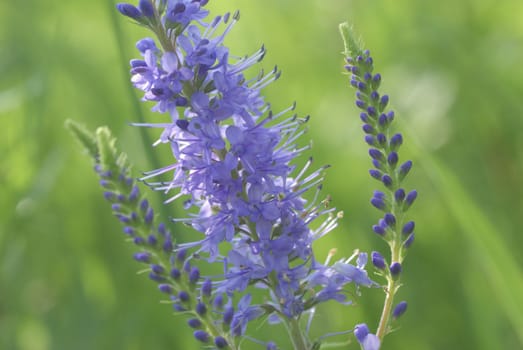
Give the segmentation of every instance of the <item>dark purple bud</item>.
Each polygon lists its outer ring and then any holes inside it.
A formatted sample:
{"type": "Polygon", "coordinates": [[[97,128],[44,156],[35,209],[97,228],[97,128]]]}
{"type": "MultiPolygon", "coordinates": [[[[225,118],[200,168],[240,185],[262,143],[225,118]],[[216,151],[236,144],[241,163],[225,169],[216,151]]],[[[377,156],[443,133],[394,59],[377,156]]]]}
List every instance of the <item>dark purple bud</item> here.
{"type": "Polygon", "coordinates": [[[111,186],[111,182],[107,180],[103,179],[102,178],[99,182],[100,186],[104,188],[110,188],[111,186]]]}
{"type": "Polygon", "coordinates": [[[158,232],[161,236],[165,236],[166,232],[166,228],[164,223],[160,223],[157,230],[158,232]]]}
{"type": "Polygon", "coordinates": [[[220,294],[216,296],[213,301],[213,305],[216,310],[221,310],[223,307],[223,296],[224,295],[220,294]]]}
{"type": "Polygon", "coordinates": [[[375,142],[375,140],[373,136],[371,135],[365,135],[365,141],[368,145],[373,146],[375,142]]]}
{"type": "Polygon", "coordinates": [[[206,314],[207,310],[207,308],[205,304],[199,301],[195,308],[195,311],[199,314],[197,315],[204,316],[206,314]]]}
{"type": "Polygon", "coordinates": [[[360,63],[363,62],[364,59],[363,58],[361,55],[358,55],[356,58],[356,62],[360,63]]]}
{"type": "Polygon", "coordinates": [[[353,87],[358,88],[359,81],[353,78],[352,78],[350,82],[350,83],[353,87]]]}
{"type": "Polygon", "coordinates": [[[371,67],[373,63],[373,61],[372,57],[367,57],[365,60],[365,64],[366,62],[367,66],[371,67]]]}
{"type": "Polygon", "coordinates": [[[190,298],[189,294],[185,291],[181,291],[178,293],[178,297],[180,301],[185,302],[189,301],[190,299],[190,298]]]}
{"type": "Polygon", "coordinates": [[[367,112],[370,116],[375,117],[377,115],[377,111],[376,110],[373,106],[369,106],[368,108],[367,106],[367,112]]]}
{"type": "Polygon", "coordinates": [[[135,253],[134,256],[133,256],[136,261],[140,262],[149,263],[150,261],[151,256],[149,253],[145,252],[138,252],[140,253],[135,253]]]}
{"type": "Polygon", "coordinates": [[[136,236],[138,237],[134,237],[133,242],[135,245],[140,246],[144,244],[145,242],[145,241],[142,237],[136,236]]]}
{"type": "Polygon", "coordinates": [[[201,291],[203,296],[210,297],[212,292],[212,281],[208,278],[204,280],[204,281],[202,284],[201,291]]]}
{"type": "Polygon", "coordinates": [[[149,18],[153,18],[154,16],[154,8],[150,0],[140,0],[139,3],[138,7],[142,14],[149,18]]]}
{"type": "Polygon", "coordinates": [[[150,266],[152,271],[157,274],[163,274],[165,270],[164,269],[161,265],[153,264],[150,266]]]}
{"type": "Polygon", "coordinates": [[[414,241],[415,237],[415,233],[411,233],[404,242],[403,245],[404,247],[408,249],[412,244],[414,241]]]}
{"type": "Polygon", "coordinates": [[[387,95],[383,95],[380,100],[379,105],[380,110],[383,110],[387,105],[389,101],[389,96],[387,95]]]}
{"type": "Polygon", "coordinates": [[[378,252],[374,251],[371,253],[371,257],[373,265],[377,268],[381,270],[385,269],[386,268],[386,264],[384,259],[382,255],[378,252]]]}
{"type": "Polygon", "coordinates": [[[411,169],[412,167],[412,161],[409,160],[402,164],[399,168],[398,177],[399,175],[399,181],[402,181],[407,175],[411,169]]]}
{"type": "Polygon", "coordinates": [[[367,113],[363,112],[360,113],[360,118],[364,123],[368,123],[369,121],[369,119],[367,113]]]}
{"type": "Polygon", "coordinates": [[[198,268],[196,267],[192,267],[189,274],[189,282],[192,284],[196,284],[198,281],[200,277],[200,272],[198,268]]]}
{"type": "Polygon", "coordinates": [[[183,269],[186,273],[190,273],[191,271],[191,265],[189,260],[188,260],[186,261],[185,261],[183,265],[183,269]]]}
{"type": "Polygon", "coordinates": [[[177,252],[176,256],[176,260],[179,262],[184,262],[187,256],[187,250],[185,249],[181,249],[177,252]]]}
{"type": "Polygon", "coordinates": [[[367,134],[373,134],[375,132],[373,127],[369,124],[364,124],[362,127],[363,131],[367,134]]]}
{"type": "Polygon", "coordinates": [[[113,175],[112,171],[108,170],[106,171],[100,172],[100,176],[106,178],[112,178],[113,176],[113,175]]]}
{"type": "Polygon", "coordinates": [[[156,246],[156,245],[158,242],[156,236],[154,234],[150,234],[147,239],[148,244],[151,246],[156,246]]]}
{"type": "Polygon", "coordinates": [[[367,105],[364,101],[360,100],[356,100],[356,106],[361,109],[366,109],[367,105]]]}
{"type": "Polygon", "coordinates": [[[382,198],[379,198],[373,197],[370,202],[376,208],[383,211],[387,209],[387,206],[385,202],[382,198]]]}
{"type": "Polygon", "coordinates": [[[387,158],[387,161],[390,166],[394,168],[397,164],[399,159],[398,155],[396,152],[392,151],[391,154],[390,152],[387,158]]]}
{"type": "Polygon", "coordinates": [[[210,337],[208,333],[202,330],[196,330],[193,334],[196,339],[204,343],[206,343],[209,341],[210,337]]]}
{"type": "Polygon", "coordinates": [[[191,318],[193,319],[189,319],[187,322],[190,327],[194,329],[200,328],[202,324],[200,320],[196,318],[191,318]]]}
{"type": "Polygon", "coordinates": [[[401,301],[401,302],[397,304],[393,310],[393,311],[392,315],[393,319],[397,319],[406,312],[407,308],[407,302],[405,301],[401,301]]]}
{"type": "Polygon", "coordinates": [[[138,218],[138,214],[135,212],[131,212],[130,217],[132,221],[136,221],[138,218]]]}
{"type": "Polygon", "coordinates": [[[405,200],[403,209],[406,210],[411,206],[417,197],[417,192],[418,191],[414,190],[408,193],[405,200]]]}
{"type": "Polygon", "coordinates": [[[369,153],[370,157],[374,159],[375,160],[382,161],[384,158],[383,154],[378,149],[372,148],[370,150],[369,148],[369,153]]]}
{"type": "Polygon", "coordinates": [[[171,276],[174,280],[178,280],[181,276],[181,274],[180,270],[176,268],[172,268],[170,274],[171,276]]]}
{"type": "Polygon", "coordinates": [[[168,284],[160,284],[159,286],[158,284],[158,289],[163,293],[168,294],[172,294],[173,290],[173,288],[168,284]]]}
{"type": "Polygon", "coordinates": [[[394,119],[394,111],[389,111],[386,116],[387,116],[388,122],[391,123],[394,119]]]}
{"type": "Polygon", "coordinates": [[[231,325],[230,324],[234,315],[234,308],[231,306],[229,306],[225,311],[223,315],[223,323],[227,325],[231,325]]]}
{"type": "Polygon", "coordinates": [[[124,194],[118,194],[117,197],[117,201],[122,202],[122,203],[126,201],[126,198],[124,194]]]}
{"type": "Polygon", "coordinates": [[[400,263],[398,262],[393,262],[390,267],[390,272],[393,277],[398,277],[399,275],[402,271],[402,267],[400,263]]]}
{"type": "Polygon", "coordinates": [[[389,121],[386,115],[385,114],[381,114],[378,119],[378,122],[381,127],[384,127],[388,125],[389,121]]]}
{"type": "Polygon", "coordinates": [[[140,209],[142,212],[146,212],[149,207],[149,204],[147,199],[143,199],[140,203],[140,209]]]}
{"type": "Polygon", "coordinates": [[[121,210],[121,205],[117,203],[113,203],[111,206],[112,210],[116,212],[120,212],[121,210]]]}
{"type": "Polygon", "coordinates": [[[172,252],[173,248],[173,245],[170,234],[167,234],[164,241],[162,249],[166,252],[168,253],[172,252]]]}
{"type": "Polygon", "coordinates": [[[369,171],[370,176],[378,180],[381,180],[382,174],[379,170],[372,169],[370,170],[369,171]]]}
{"type": "Polygon", "coordinates": [[[403,141],[402,136],[402,135],[398,133],[393,136],[392,137],[390,140],[390,148],[395,151],[400,147],[403,141]]]}
{"type": "Polygon", "coordinates": [[[372,159],[372,163],[376,169],[384,170],[382,169],[384,168],[382,163],[378,160],[374,159],[372,159]]]}
{"type": "Polygon", "coordinates": [[[176,304],[173,304],[173,308],[174,310],[180,312],[184,312],[188,310],[182,305],[178,303],[174,303],[176,304]]]}
{"type": "Polygon", "coordinates": [[[157,282],[164,282],[165,280],[166,279],[162,276],[154,273],[155,272],[150,272],[149,274],[149,278],[154,281],[157,282]]]}
{"type": "Polygon", "coordinates": [[[372,77],[373,76],[369,73],[367,71],[364,75],[364,77],[363,77],[365,81],[369,81],[372,77]]]}
{"type": "Polygon", "coordinates": [[[118,219],[119,220],[125,224],[127,224],[131,222],[131,218],[128,217],[128,216],[120,214],[117,214],[115,215],[118,219]]]}
{"type": "Polygon", "coordinates": [[[108,201],[112,202],[116,200],[116,196],[114,192],[111,192],[107,191],[103,193],[105,199],[108,201]]]}
{"type": "Polygon", "coordinates": [[[378,73],[373,76],[372,83],[373,88],[377,89],[380,85],[381,81],[381,75],[378,73]]]}
{"type": "Polygon", "coordinates": [[[361,82],[357,82],[357,87],[360,91],[365,92],[367,91],[367,85],[365,83],[361,82]]]}
{"type": "Polygon", "coordinates": [[[379,225],[373,225],[372,230],[373,228],[373,231],[379,235],[384,236],[386,232],[384,227],[383,227],[379,225]]]}
{"type": "Polygon", "coordinates": [[[139,193],[139,188],[135,185],[133,187],[129,196],[129,201],[132,202],[136,201],[138,199],[139,193]]]}
{"type": "Polygon", "coordinates": [[[145,223],[149,225],[151,224],[154,218],[154,212],[152,208],[150,206],[147,210],[147,211],[144,218],[145,223]]]}
{"type": "Polygon", "coordinates": [[[393,183],[393,179],[387,174],[384,174],[381,179],[381,180],[386,187],[389,188],[391,187],[393,183]]]}
{"type": "Polygon", "coordinates": [[[381,145],[385,145],[385,144],[387,140],[386,136],[382,133],[378,133],[377,136],[378,143],[381,145]]]}
{"type": "Polygon", "coordinates": [[[411,234],[414,230],[415,226],[415,223],[413,221],[409,221],[403,226],[402,233],[405,235],[411,234]]]}
{"type": "Polygon", "coordinates": [[[397,201],[395,202],[401,203],[405,197],[405,190],[402,188],[398,189],[394,193],[394,199],[397,201]]]}
{"type": "Polygon", "coordinates": [[[142,14],[139,9],[134,6],[130,4],[124,3],[120,3],[116,5],[118,11],[125,16],[129,17],[133,19],[138,20],[142,17],[142,14]]]}
{"type": "Polygon", "coordinates": [[[132,235],[131,236],[135,234],[135,232],[134,228],[133,228],[129,226],[125,226],[123,229],[123,232],[128,235],[132,235]]]}
{"type": "Polygon", "coordinates": [[[388,225],[386,226],[393,228],[394,230],[396,223],[396,219],[394,215],[390,213],[386,213],[384,217],[384,222],[388,225]]]}
{"type": "Polygon", "coordinates": [[[370,95],[371,99],[374,100],[378,100],[379,98],[379,93],[376,91],[372,91],[370,95]]]}
{"type": "Polygon", "coordinates": [[[217,348],[220,349],[226,348],[228,345],[227,341],[222,337],[221,336],[217,336],[214,340],[214,342],[217,348]]]}

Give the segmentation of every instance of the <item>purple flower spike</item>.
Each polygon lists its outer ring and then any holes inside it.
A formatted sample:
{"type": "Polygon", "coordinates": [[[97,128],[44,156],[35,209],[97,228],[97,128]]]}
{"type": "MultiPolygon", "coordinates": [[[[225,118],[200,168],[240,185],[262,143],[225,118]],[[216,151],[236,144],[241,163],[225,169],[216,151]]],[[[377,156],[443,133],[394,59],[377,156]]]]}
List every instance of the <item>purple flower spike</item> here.
{"type": "Polygon", "coordinates": [[[371,257],[373,265],[377,268],[381,270],[384,270],[386,267],[385,259],[384,258],[379,252],[374,251],[371,253],[371,257]]]}
{"type": "Polygon", "coordinates": [[[406,301],[402,301],[396,305],[393,311],[392,315],[393,319],[397,319],[405,313],[407,309],[407,303],[406,301]]]}
{"type": "Polygon", "coordinates": [[[360,324],[355,326],[354,330],[354,334],[357,340],[360,344],[363,350],[379,350],[380,346],[380,341],[378,337],[370,332],[366,324],[360,324]]]}
{"type": "Polygon", "coordinates": [[[196,330],[193,334],[195,338],[201,342],[205,343],[209,342],[210,338],[209,334],[206,332],[202,330],[196,330]]]}

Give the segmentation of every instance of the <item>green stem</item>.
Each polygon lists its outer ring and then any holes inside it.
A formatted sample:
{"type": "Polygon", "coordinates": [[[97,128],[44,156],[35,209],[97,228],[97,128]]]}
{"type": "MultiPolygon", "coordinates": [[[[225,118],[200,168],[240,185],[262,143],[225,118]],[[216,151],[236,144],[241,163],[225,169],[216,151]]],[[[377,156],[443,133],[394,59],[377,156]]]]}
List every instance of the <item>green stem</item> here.
{"type": "Polygon", "coordinates": [[[288,322],[286,322],[288,332],[290,337],[293,344],[293,350],[310,350],[307,340],[300,327],[298,320],[294,318],[291,319],[288,319],[288,322]]]}

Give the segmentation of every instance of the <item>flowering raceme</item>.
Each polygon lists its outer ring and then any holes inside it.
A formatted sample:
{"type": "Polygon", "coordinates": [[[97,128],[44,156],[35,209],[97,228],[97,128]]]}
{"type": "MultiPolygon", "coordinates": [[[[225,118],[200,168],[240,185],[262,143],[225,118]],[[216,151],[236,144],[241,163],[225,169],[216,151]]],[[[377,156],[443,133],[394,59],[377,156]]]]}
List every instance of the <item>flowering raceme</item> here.
{"type": "MultiPolygon", "coordinates": [[[[151,188],[168,194],[166,204],[180,199],[187,213],[185,217],[172,219],[190,226],[201,234],[193,242],[177,243],[163,224],[154,225],[154,212],[132,179],[128,177],[129,168],[114,147],[114,141],[106,129],[98,132],[98,140],[75,124],[68,124],[95,160],[96,169],[114,213],[124,225],[124,231],[140,249],[133,258],[149,266],[151,279],[158,283],[158,290],[167,295],[175,310],[189,315],[188,324],[195,338],[209,347],[239,349],[240,340],[250,339],[270,349],[278,349],[278,338],[261,341],[246,336],[249,322],[266,316],[271,323],[284,323],[295,350],[318,350],[325,336],[310,340],[309,327],[317,305],[330,300],[350,305],[348,286],[378,287],[365,270],[368,254],[356,252],[350,258],[331,262],[333,253],[322,263],[315,256],[312,247],[314,242],[334,229],[341,214],[330,206],[330,197],[320,198],[325,167],[311,171],[312,158],[301,168],[295,164],[309,147],[297,145],[308,117],[300,118],[293,113],[294,105],[275,113],[260,91],[280,76],[278,68],[249,77],[247,70],[263,59],[266,50],[262,47],[250,56],[236,58],[224,44],[224,39],[239,19],[239,13],[222,15],[208,21],[207,0],[140,0],[138,5],[117,4],[119,12],[152,31],[156,39],[144,38],[135,44],[142,58],[131,60],[131,83],[143,93],[143,101],[153,102],[152,111],[167,115],[163,121],[133,124],[141,127],[161,129],[156,145],[167,144],[170,148],[174,159],[172,163],[144,174],[141,180],[151,188]],[[223,274],[202,277],[197,265],[205,262],[223,265],[223,274]],[[251,295],[252,288],[262,289],[268,293],[261,303],[251,295]],[[307,314],[310,319],[305,330],[300,321],[307,314]],[[308,192],[313,192],[312,200],[305,199],[308,192]]],[[[371,254],[371,262],[379,274],[387,279],[389,287],[381,323],[375,336],[364,323],[354,327],[354,335],[364,350],[379,349],[382,337],[388,332],[390,314],[394,320],[406,311],[406,303],[402,302],[392,311],[392,300],[399,285],[398,279],[405,250],[412,243],[414,223],[404,221],[403,214],[415,199],[415,192],[406,193],[399,186],[412,164],[407,162],[398,167],[397,150],[402,141],[401,135],[387,136],[393,114],[383,112],[389,97],[378,95],[379,75],[370,75],[373,63],[359,54],[356,59],[349,58],[347,68],[353,73],[352,83],[358,90],[357,106],[363,109],[364,129],[375,169],[371,171],[393,195],[376,190],[371,203],[386,214],[373,229],[391,244],[392,258],[390,265],[378,251],[371,254]],[[396,227],[402,227],[403,234],[396,234],[396,227]]]]}

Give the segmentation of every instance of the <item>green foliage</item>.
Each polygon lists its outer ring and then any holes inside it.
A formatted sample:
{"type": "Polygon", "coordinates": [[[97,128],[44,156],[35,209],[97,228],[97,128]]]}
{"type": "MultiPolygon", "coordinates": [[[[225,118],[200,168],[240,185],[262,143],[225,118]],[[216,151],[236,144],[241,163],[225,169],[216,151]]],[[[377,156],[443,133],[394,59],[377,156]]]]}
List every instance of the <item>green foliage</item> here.
{"type": "MultiPolygon", "coordinates": [[[[397,297],[409,301],[409,309],[401,320],[401,329],[387,337],[386,349],[515,349],[523,347],[521,308],[523,295],[520,220],[523,207],[523,154],[522,131],[523,55],[522,2],[517,0],[437,1],[331,1],[241,1],[210,1],[210,6],[216,13],[239,8],[243,13],[228,42],[238,56],[256,50],[263,42],[269,51],[262,65],[268,71],[276,62],[285,74],[266,93],[275,110],[297,101],[299,114],[311,114],[309,137],[313,140],[315,165],[331,164],[323,191],[333,195],[333,205],[346,213],[338,229],[316,245],[320,261],[335,246],[340,257],[359,247],[367,250],[384,249],[383,243],[370,232],[377,213],[367,204],[375,184],[368,177],[366,147],[361,137],[360,124],[343,68],[337,24],[348,19],[363,37],[374,58],[377,71],[383,74],[383,91],[390,93],[402,130],[407,130],[405,159],[414,159],[415,167],[409,181],[421,195],[412,213],[417,225],[417,239],[409,254],[409,263],[402,277],[404,285],[397,297]]],[[[30,1],[5,1],[0,4],[0,73],[0,117],[4,123],[0,149],[0,348],[21,350],[104,349],[198,349],[183,319],[172,315],[169,306],[154,302],[162,298],[153,285],[137,274],[131,247],[122,242],[121,229],[104,200],[94,172],[64,129],[64,119],[72,118],[90,126],[108,125],[139,171],[152,170],[151,143],[159,136],[154,129],[142,135],[127,123],[141,119],[165,121],[140,104],[128,81],[127,61],[139,55],[132,48],[145,31],[115,14],[114,5],[106,1],[30,1]]],[[[313,326],[320,332],[342,331],[361,321],[376,325],[383,295],[377,291],[364,296],[356,307],[342,309],[335,305],[318,310],[313,326]]],[[[162,165],[172,163],[167,146],[154,151],[162,165]]],[[[176,216],[177,205],[164,206],[163,218],[176,216]]],[[[195,233],[177,226],[181,238],[195,233]]],[[[241,348],[259,348],[246,341],[241,348]]],[[[261,331],[275,330],[265,325],[261,331]]]]}

